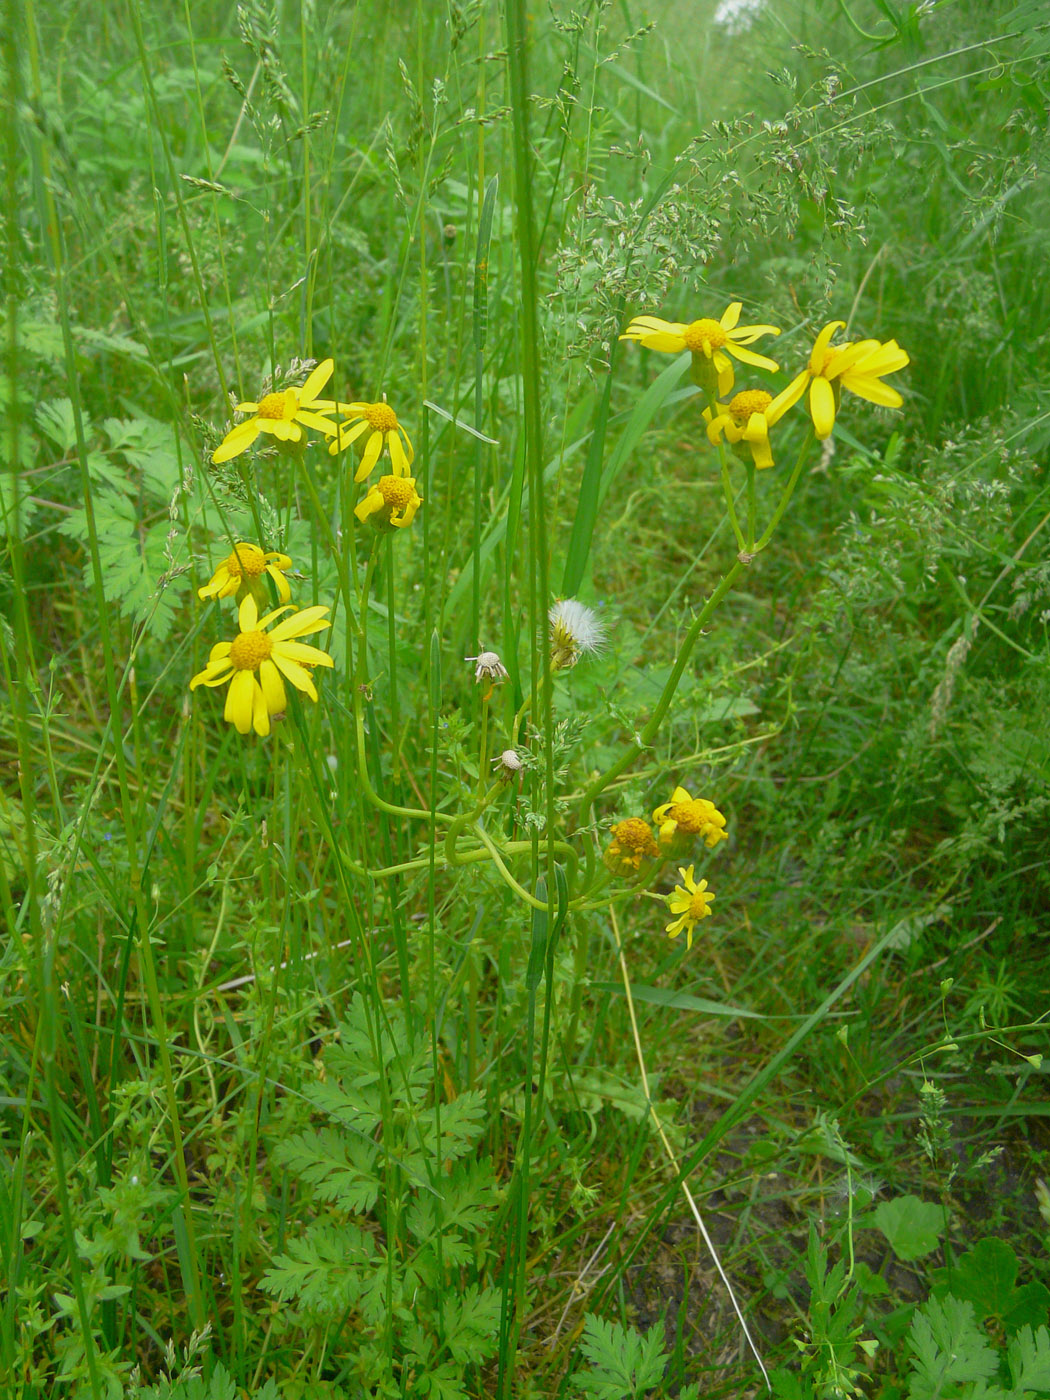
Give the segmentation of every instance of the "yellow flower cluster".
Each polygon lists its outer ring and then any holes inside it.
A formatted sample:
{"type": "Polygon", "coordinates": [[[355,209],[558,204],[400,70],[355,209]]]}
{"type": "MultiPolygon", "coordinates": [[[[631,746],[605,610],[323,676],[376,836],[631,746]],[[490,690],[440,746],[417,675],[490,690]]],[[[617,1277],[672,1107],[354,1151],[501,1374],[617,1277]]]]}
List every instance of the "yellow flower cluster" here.
{"type": "Polygon", "coordinates": [[[415,456],[411,441],[393,408],[386,402],[346,402],[318,397],[334,373],[334,362],[330,357],[316,366],[301,387],[266,394],[259,402],[247,401],[236,404],[236,412],[251,415],[233,427],[212,455],[212,463],[221,464],[245,452],[263,432],[298,448],[304,438],[304,426],[323,433],[330,440],[328,450],[334,456],[356,445],[360,458],[353,479],[359,483],[370,477],[385,449],[393,472],[380,478],[354,511],[358,519],[382,530],[409,527],[422,500],[409,473],[415,456]]]}
{"type": "Polygon", "coordinates": [[[738,454],[749,456],[757,470],[774,466],[770,430],[808,393],[808,407],[816,438],[823,440],[832,435],[843,389],[881,406],[900,407],[903,402],[900,392],[883,382],[884,377],[906,367],[911,359],[895,340],[868,339],[832,345],[834,334],[845,327],[845,321],[831,321],[819,333],[805,368],[776,396],[763,389],[747,389],[722,402],[734,385],[733,360],[774,372],[780,367],[774,361],[746,348],[763,335],[780,335],[780,329],[771,325],[738,326],[742,303],[733,302],[718,321],[704,318],[685,325],[651,316],[635,317],[620,338],[666,353],[692,352],[692,377],[710,400],[703,413],[710,442],[716,446],[724,439],[738,454]]]}
{"type": "Polygon", "coordinates": [[[310,667],[332,667],[332,657],[315,646],[304,644],[300,639],[329,627],[328,606],[313,606],[299,610],[287,604],[292,593],[285,573],[293,565],[289,556],[242,541],[235,544],[232,553],[220,563],[209,583],[197,590],[202,599],[234,596],[238,605],[238,634],[230,641],[222,641],[212,647],[207,665],[190,682],[191,691],[202,685],[211,688],[229,684],[223,717],[243,735],[253,730],[264,738],[270,732],[272,718],[283,715],[287,707],[285,680],[316,703],[317,695],[310,667]],[[260,603],[265,606],[264,573],[271,578],[283,606],[259,616],[260,603]]]}
{"type": "MultiPolygon", "coordinates": [[[[727,837],[726,818],[708,799],[692,797],[686,789],[676,785],[669,802],[660,805],[652,813],[652,826],[642,818],[630,817],[615,824],[610,831],[611,840],[603,855],[603,863],[612,874],[629,879],[637,877],[645,862],[662,862],[685,854],[699,837],[710,850],[727,837]]],[[[672,939],[684,930],[687,935],[687,946],[691,948],[695,923],[711,914],[710,904],[716,896],[707,890],[707,880],[694,881],[694,865],[679,870],[683,883],[665,900],[669,911],[677,917],[665,927],[672,939]]]]}

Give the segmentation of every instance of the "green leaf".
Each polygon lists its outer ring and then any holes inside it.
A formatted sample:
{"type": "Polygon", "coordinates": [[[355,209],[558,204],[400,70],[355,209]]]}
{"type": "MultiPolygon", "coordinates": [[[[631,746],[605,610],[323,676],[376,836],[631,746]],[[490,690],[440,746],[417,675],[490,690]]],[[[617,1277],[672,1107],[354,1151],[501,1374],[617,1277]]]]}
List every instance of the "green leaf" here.
{"type": "Polygon", "coordinates": [[[1050,1392],[1050,1336],[1045,1325],[1034,1331],[1030,1325],[1024,1324],[1007,1347],[1007,1359],[1011,1377],[1016,1389],[1023,1392],[1050,1392]]]}
{"type": "MultiPolygon", "coordinates": [[[[76,427],[72,401],[67,397],[40,402],[37,406],[36,413],[37,425],[50,442],[63,454],[70,454],[77,445],[76,427]]],[[[91,435],[92,427],[85,413],[81,414],[85,439],[91,435]]]]}
{"type": "Polygon", "coordinates": [[[952,1269],[939,1269],[934,1272],[932,1292],[937,1298],[949,1294],[972,1302],[979,1321],[995,1318],[1009,1335],[1026,1323],[1036,1326],[1045,1322],[1050,1301],[1050,1292],[1041,1284],[1034,1282],[1015,1288],[1018,1266],[1013,1250],[1004,1242],[990,1237],[979,1241],[952,1269]]]}
{"type": "Polygon", "coordinates": [[[663,1337],[663,1324],[658,1322],[644,1335],[631,1328],[625,1329],[618,1324],[588,1314],[585,1320],[580,1348],[590,1365],[591,1370],[573,1375],[571,1383],[574,1389],[602,1400],[636,1400],[662,1381],[667,1359],[661,1345],[663,1337]]]}
{"type": "Polygon", "coordinates": [[[945,1227],[943,1208],[922,1201],[913,1195],[906,1195],[881,1204],[872,1212],[871,1223],[883,1233],[899,1259],[909,1261],[922,1257],[934,1250],[945,1227]]]}
{"type": "Polygon", "coordinates": [[[909,1382],[910,1400],[931,1400],[951,1394],[949,1387],[985,1380],[997,1370],[997,1356],[976,1324],[972,1304],[949,1296],[943,1300],[933,1299],[919,1309],[912,1322],[907,1341],[916,1358],[915,1367],[909,1382]]]}
{"type": "MultiPolygon", "coordinates": [[[[630,983],[631,995],[636,1000],[670,1008],[694,1011],[708,1015],[735,1018],[768,1019],[759,1013],[669,989],[642,984],[630,983]]],[[[594,991],[607,991],[623,996],[623,983],[611,982],[594,982],[590,984],[594,991]]]]}

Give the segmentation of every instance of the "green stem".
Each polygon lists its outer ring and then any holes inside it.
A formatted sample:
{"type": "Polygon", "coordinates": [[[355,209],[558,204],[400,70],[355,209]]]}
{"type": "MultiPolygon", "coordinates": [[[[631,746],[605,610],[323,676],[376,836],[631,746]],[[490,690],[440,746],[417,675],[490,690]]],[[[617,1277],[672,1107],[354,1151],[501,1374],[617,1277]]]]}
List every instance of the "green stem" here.
{"type": "Polygon", "coordinates": [[[580,803],[579,826],[586,825],[591,807],[596,799],[614,779],[624,772],[641,752],[650,745],[664,719],[701,632],[745,566],[744,561],[738,557],[691,625],[669,677],[651,716],[639,735],[634,738],[621,758],[589,785],[585,790],[580,803]]]}

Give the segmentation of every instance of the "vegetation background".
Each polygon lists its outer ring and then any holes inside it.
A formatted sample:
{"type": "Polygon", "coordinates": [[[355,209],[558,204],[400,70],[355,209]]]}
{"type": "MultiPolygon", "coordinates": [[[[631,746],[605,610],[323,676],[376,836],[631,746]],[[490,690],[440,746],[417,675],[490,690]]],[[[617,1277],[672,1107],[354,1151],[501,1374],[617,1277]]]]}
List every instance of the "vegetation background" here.
{"type": "Polygon", "coordinates": [[[1038,1],[767,0],[763,3],[274,3],[51,5],[3,0],[4,269],[0,841],[1,1231],[0,1370],[6,1396],[268,1397],[760,1394],[767,1385],[688,1206],[691,1191],[778,1395],[986,1396],[1050,1394],[1047,1090],[1050,712],[1048,23],[1038,1]],[[665,684],[684,633],[735,554],[697,404],[657,357],[615,340],[631,314],[716,318],[731,300],[782,328],[777,358],[800,363],[828,319],[908,349],[900,413],[853,401],[774,537],[704,635],[657,737],[572,840],[593,852],[619,817],[648,813],[679,781],[715,799],[731,829],[707,870],[718,901],[690,951],[664,937],[665,907],[643,896],[551,928],[541,834],[591,778],[626,752],[665,684]],[[253,525],[293,558],[307,602],[334,598],[347,473],[322,453],[306,478],[264,453],[254,477],[209,463],[237,399],[331,354],[340,398],[389,398],[414,439],[423,511],[385,552],[370,605],[331,629],[337,667],[265,742],[223,725],[215,694],[186,688],[225,623],[194,591],[253,525]],[[528,772],[499,799],[503,823],[534,848],[517,875],[544,908],[528,908],[488,862],[447,870],[432,828],[398,814],[404,803],[456,811],[478,785],[480,690],[464,657],[495,647],[513,675],[493,706],[487,754],[520,739],[528,772]],[[610,643],[552,685],[527,732],[507,722],[534,679],[548,600],[568,592],[599,608],[610,643]],[[346,638],[368,615],[367,694],[355,691],[346,638]],[[370,780],[386,810],[370,805],[354,735],[362,711],[370,780]],[[353,873],[403,864],[395,879],[353,873]]]}

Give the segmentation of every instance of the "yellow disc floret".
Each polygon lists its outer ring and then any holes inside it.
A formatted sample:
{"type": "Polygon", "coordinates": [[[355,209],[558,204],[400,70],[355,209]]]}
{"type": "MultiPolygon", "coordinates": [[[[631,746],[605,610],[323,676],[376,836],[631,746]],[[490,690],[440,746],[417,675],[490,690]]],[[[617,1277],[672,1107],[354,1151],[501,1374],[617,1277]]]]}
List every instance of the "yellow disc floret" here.
{"type": "Polygon", "coordinates": [[[730,415],[739,426],[746,426],[753,414],[764,414],[773,400],[773,396],[765,390],[753,389],[742,391],[735,395],[728,405],[730,415]]]}
{"type": "Polygon", "coordinates": [[[294,413],[297,406],[295,396],[286,391],[266,395],[259,403],[256,417],[269,420],[281,420],[294,417],[294,413]]]}
{"type": "Polygon", "coordinates": [[[394,431],[398,428],[398,420],[395,412],[385,401],[368,405],[363,415],[373,430],[384,433],[394,431]]]}
{"type": "Polygon", "coordinates": [[[260,577],[266,568],[267,558],[262,549],[255,545],[239,542],[234,552],[224,561],[222,565],[232,577],[238,578],[242,577],[253,578],[260,577]]]}
{"type": "Polygon", "coordinates": [[[709,318],[703,318],[693,322],[686,327],[683,333],[684,346],[694,353],[701,353],[709,358],[715,350],[721,349],[727,342],[727,332],[719,322],[709,318]]]}
{"type": "Polygon", "coordinates": [[[388,475],[380,478],[377,486],[385,503],[396,511],[404,511],[411,503],[415,495],[414,482],[409,478],[388,475]]]}
{"type": "Polygon", "coordinates": [[[266,632],[258,630],[239,633],[230,645],[229,659],[236,670],[256,671],[263,662],[269,659],[273,650],[273,641],[266,632]]]}

